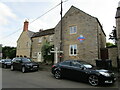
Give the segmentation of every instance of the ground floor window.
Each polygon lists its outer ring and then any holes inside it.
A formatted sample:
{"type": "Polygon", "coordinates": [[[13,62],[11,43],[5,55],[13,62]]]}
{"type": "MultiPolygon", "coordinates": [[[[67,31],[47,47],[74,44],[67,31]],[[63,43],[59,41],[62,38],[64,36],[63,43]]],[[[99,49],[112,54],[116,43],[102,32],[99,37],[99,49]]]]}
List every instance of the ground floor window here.
{"type": "Polygon", "coordinates": [[[69,48],[69,55],[72,56],[76,56],[77,54],[77,45],[76,44],[74,45],[70,45],[69,48]]]}

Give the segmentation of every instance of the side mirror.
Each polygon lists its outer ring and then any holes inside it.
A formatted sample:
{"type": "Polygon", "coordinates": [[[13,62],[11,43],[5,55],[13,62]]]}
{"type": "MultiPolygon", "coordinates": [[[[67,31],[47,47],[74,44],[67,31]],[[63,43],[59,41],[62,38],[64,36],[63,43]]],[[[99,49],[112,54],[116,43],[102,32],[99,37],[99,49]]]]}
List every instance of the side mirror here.
{"type": "Polygon", "coordinates": [[[80,67],[81,70],[85,70],[87,68],[83,67],[80,67]]]}

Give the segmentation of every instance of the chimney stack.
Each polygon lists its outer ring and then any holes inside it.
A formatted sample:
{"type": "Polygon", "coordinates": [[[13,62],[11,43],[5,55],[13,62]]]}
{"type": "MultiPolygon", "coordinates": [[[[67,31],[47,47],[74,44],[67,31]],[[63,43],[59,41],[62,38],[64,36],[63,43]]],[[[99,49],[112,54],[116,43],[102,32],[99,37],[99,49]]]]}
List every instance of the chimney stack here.
{"type": "Polygon", "coordinates": [[[23,31],[28,31],[28,25],[29,23],[26,19],[24,23],[23,31]]]}

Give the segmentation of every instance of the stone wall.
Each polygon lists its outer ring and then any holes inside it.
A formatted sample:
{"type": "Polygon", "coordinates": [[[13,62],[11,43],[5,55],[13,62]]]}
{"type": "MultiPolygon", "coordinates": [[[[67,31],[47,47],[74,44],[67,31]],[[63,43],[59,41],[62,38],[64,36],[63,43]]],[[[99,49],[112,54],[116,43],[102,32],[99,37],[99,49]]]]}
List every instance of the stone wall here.
{"type": "MultiPolygon", "coordinates": [[[[95,64],[95,59],[101,58],[99,57],[100,53],[100,48],[105,47],[105,45],[104,44],[106,40],[105,41],[105,36],[101,30],[102,29],[96,18],[74,7],[71,7],[68,12],[67,12],[63,18],[63,23],[62,40],[62,44],[63,56],[63,60],[67,60],[71,59],[78,60],[84,60],[90,63],[95,64]],[[69,47],[71,46],[69,45],[73,45],[76,44],[77,46],[77,55],[75,56],[71,56],[69,55],[70,51],[69,47]],[[77,33],[75,34],[70,34],[70,27],[72,26],[77,26],[77,33]],[[85,39],[83,42],[80,42],[80,41],[76,39],[81,36],[79,35],[81,35],[86,38],[85,39]],[[100,34],[101,36],[98,35],[100,34]]],[[[59,22],[55,28],[55,36],[54,41],[55,47],[60,47],[60,35],[61,23],[59,22]]]]}
{"type": "Polygon", "coordinates": [[[53,43],[54,34],[50,35],[48,35],[37,37],[32,38],[32,59],[37,62],[43,62],[43,59],[41,49],[43,45],[46,41],[50,42],[50,44],[54,44],[53,43]]]}
{"type": "Polygon", "coordinates": [[[28,32],[27,31],[23,31],[17,42],[17,51],[16,56],[24,56],[22,57],[26,56],[30,58],[31,46],[31,41],[29,35],[28,37],[28,32]]]}
{"type": "Polygon", "coordinates": [[[113,67],[117,67],[117,47],[113,47],[115,48],[108,48],[108,54],[109,60],[112,60],[112,65],[113,67]]]}

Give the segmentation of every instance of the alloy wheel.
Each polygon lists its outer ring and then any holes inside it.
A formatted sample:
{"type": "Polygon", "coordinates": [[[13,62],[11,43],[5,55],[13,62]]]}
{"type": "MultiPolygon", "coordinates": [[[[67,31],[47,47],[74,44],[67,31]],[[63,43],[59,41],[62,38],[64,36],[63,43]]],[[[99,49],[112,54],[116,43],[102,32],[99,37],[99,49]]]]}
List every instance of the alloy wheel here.
{"type": "Polygon", "coordinates": [[[54,75],[56,79],[60,79],[61,78],[61,74],[59,70],[56,70],[54,75]]]}
{"type": "Polygon", "coordinates": [[[15,70],[14,69],[13,65],[11,65],[11,71],[15,70]]]}
{"type": "Polygon", "coordinates": [[[98,77],[96,75],[93,75],[89,76],[89,83],[93,86],[97,86],[99,82],[98,77]]]}
{"type": "Polygon", "coordinates": [[[26,69],[25,71],[25,67],[22,67],[22,72],[25,73],[26,69]]]}

